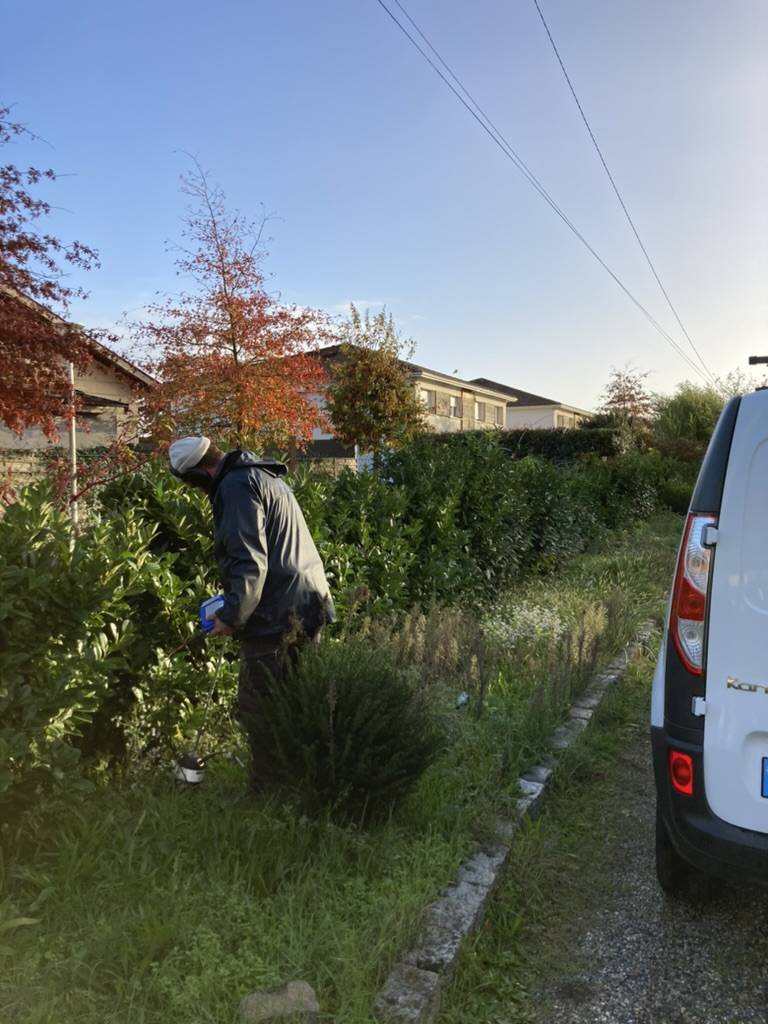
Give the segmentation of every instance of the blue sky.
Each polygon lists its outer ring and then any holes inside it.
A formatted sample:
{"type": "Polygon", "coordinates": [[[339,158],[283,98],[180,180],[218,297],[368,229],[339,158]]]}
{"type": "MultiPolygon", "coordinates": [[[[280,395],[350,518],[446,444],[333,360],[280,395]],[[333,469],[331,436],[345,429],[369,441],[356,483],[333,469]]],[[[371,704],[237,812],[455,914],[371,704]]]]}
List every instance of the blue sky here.
{"type": "MultiPolygon", "coordinates": [[[[652,388],[665,391],[693,373],[649,325],[496,148],[372,0],[280,0],[270,3],[188,0],[40,3],[5,0],[0,25],[8,40],[0,73],[0,97],[49,144],[18,144],[12,159],[47,164],[67,174],[51,190],[55,230],[98,247],[103,266],[85,280],[92,297],[74,313],[86,325],[110,325],[160,291],[178,287],[166,241],[179,237],[184,201],[177,184],[192,151],[224,189],[231,204],[246,212],[273,211],[269,261],[273,287],[288,300],[333,310],[352,299],[366,306],[386,302],[404,331],[417,341],[416,361],[461,376],[485,376],[589,408],[596,402],[612,365],[648,369],[652,388]]],[[[745,365],[748,354],[768,351],[768,4],[760,0],[541,0],[545,14],[614,176],[688,330],[716,374],[745,365]]],[[[575,223],[656,317],[685,345],[650,275],[596,158],[531,0],[408,0],[406,7],[575,223]]]]}

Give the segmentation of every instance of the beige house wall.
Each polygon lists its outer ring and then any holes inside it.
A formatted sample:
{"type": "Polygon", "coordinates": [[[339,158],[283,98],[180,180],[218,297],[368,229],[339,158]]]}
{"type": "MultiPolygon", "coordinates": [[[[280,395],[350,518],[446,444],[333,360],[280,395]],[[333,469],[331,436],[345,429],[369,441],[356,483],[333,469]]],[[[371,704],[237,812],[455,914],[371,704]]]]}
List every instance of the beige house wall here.
{"type": "Polygon", "coordinates": [[[578,426],[588,415],[572,408],[556,405],[532,405],[520,407],[511,406],[507,408],[506,417],[506,424],[508,429],[541,429],[572,428],[578,426]]]}
{"type": "Polygon", "coordinates": [[[506,399],[488,392],[475,389],[459,383],[456,384],[422,375],[415,378],[414,384],[417,394],[425,406],[427,428],[434,432],[454,432],[496,428],[503,428],[506,403],[506,399]],[[476,412],[485,410],[485,418],[476,418],[476,412]],[[433,404],[427,408],[429,402],[433,404]]]}
{"type": "MultiPolygon", "coordinates": [[[[129,408],[106,406],[99,409],[86,410],[81,423],[77,425],[76,438],[78,451],[107,446],[113,443],[137,414],[136,395],[127,375],[94,359],[86,372],[75,375],[75,389],[85,394],[125,403],[129,408]]],[[[0,423],[0,479],[5,479],[10,474],[14,488],[40,480],[45,475],[46,453],[56,449],[66,449],[68,445],[69,422],[64,419],[57,421],[59,440],[51,443],[40,428],[29,428],[19,436],[0,423]]]]}

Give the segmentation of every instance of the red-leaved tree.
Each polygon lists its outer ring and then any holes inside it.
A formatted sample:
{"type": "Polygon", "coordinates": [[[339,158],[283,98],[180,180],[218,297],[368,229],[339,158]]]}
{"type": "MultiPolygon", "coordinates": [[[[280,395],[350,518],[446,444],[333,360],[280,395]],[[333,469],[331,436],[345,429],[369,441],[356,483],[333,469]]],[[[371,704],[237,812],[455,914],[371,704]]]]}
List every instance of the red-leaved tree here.
{"type": "MultiPolygon", "coordinates": [[[[82,289],[67,283],[66,268],[89,269],[99,264],[96,251],[78,242],[66,244],[37,226],[52,210],[48,201],[35,194],[39,186],[56,180],[57,175],[52,169],[21,168],[11,163],[0,166],[0,418],[16,434],[31,426],[40,427],[51,441],[57,438],[56,420],[71,406],[67,364],[73,362],[78,370],[84,370],[92,356],[83,331],[52,314],[66,315],[71,299],[84,296],[82,289]]],[[[22,125],[11,121],[9,108],[0,106],[0,146],[6,147],[30,132],[22,125]]]]}
{"type": "Polygon", "coordinates": [[[150,353],[152,371],[161,381],[148,398],[147,406],[159,439],[181,432],[202,432],[230,445],[280,448],[306,442],[311,436],[312,428],[324,422],[317,400],[324,390],[324,371],[310,351],[329,338],[329,321],[320,311],[283,304],[268,292],[262,266],[264,251],[262,239],[263,221],[260,226],[227,209],[222,191],[211,185],[198,164],[195,171],[183,179],[183,191],[191,200],[176,263],[178,276],[191,282],[186,290],[148,307],[145,320],[132,324],[133,341],[139,352],[150,353]]]}

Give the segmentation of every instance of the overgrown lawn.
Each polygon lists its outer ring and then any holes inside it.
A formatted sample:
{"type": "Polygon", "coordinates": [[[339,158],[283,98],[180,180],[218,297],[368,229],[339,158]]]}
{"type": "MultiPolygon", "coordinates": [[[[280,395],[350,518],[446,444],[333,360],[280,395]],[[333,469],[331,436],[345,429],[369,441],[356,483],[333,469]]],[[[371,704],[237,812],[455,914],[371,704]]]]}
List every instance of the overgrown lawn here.
{"type": "MultiPolygon", "coordinates": [[[[478,608],[414,613],[393,624],[363,623],[371,638],[423,681],[448,741],[447,750],[393,817],[367,830],[305,820],[288,801],[246,797],[242,767],[222,756],[213,759],[204,787],[177,791],[166,768],[94,777],[91,791],[42,803],[20,822],[5,824],[0,867],[0,1020],[28,1024],[74,1020],[81,1024],[210,1024],[236,1020],[238,1001],[249,991],[293,978],[304,978],[316,988],[329,1019],[341,1024],[368,1023],[373,995],[388,966],[416,932],[420,909],[450,878],[494,816],[512,806],[515,775],[533,760],[576,689],[635,632],[639,622],[662,609],[681,521],[664,515],[608,540],[601,548],[478,608]],[[456,706],[462,691],[470,701],[456,706]]],[[[243,755],[238,736],[218,736],[217,747],[243,755]]]]}

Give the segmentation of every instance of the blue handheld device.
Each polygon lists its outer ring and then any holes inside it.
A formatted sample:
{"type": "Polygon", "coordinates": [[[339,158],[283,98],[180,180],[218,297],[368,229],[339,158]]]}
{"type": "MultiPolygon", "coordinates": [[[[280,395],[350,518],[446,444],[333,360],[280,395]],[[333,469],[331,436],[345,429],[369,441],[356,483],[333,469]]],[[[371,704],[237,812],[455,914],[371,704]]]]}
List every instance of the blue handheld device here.
{"type": "Polygon", "coordinates": [[[225,596],[220,594],[206,600],[200,605],[199,614],[199,620],[201,628],[205,633],[209,633],[213,628],[215,615],[225,604],[225,596]]]}

